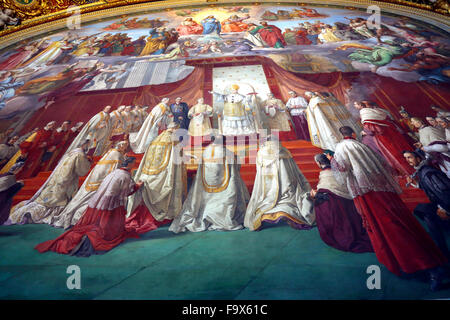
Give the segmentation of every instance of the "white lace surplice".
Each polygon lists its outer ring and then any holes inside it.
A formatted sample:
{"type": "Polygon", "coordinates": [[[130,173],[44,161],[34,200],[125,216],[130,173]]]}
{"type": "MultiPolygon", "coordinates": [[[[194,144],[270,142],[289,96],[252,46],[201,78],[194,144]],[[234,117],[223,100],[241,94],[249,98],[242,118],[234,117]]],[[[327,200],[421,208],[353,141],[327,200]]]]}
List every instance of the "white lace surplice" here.
{"type": "Polygon", "coordinates": [[[345,139],[336,146],[334,157],[331,163],[333,171],[338,182],[346,185],[353,199],[371,191],[380,191],[401,193],[402,190],[389,169],[390,167],[373,151],[367,146],[353,139],[345,139]]]}

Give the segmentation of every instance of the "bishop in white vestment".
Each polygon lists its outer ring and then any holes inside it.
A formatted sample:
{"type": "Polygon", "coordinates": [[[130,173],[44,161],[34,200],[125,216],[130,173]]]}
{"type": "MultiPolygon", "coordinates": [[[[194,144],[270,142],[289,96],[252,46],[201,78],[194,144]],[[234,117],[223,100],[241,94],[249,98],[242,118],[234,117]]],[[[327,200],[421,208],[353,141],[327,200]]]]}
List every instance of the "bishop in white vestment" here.
{"type": "Polygon", "coordinates": [[[119,141],[123,139],[126,132],[125,131],[125,121],[123,111],[125,110],[125,106],[123,105],[121,106],[120,106],[110,114],[111,129],[110,139],[109,143],[108,148],[112,145],[112,141],[119,141]]]}
{"type": "Polygon", "coordinates": [[[87,139],[80,147],[73,150],[64,156],[48,179],[30,200],[18,204],[12,211],[7,224],[41,223],[52,224],[54,217],[59,215],[77,191],[79,177],[86,175],[90,171],[91,163],[86,154],[89,143],[87,139]]]}
{"type": "Polygon", "coordinates": [[[256,160],[257,171],[255,179],[253,191],[246,212],[244,225],[252,231],[259,230],[263,222],[274,223],[284,220],[295,229],[310,229],[315,220],[312,200],[308,198],[311,187],[293,159],[289,151],[284,147],[280,145],[279,141],[275,139],[271,139],[265,143],[258,152],[256,160]]]}
{"type": "Polygon", "coordinates": [[[270,129],[282,132],[283,136],[286,140],[295,140],[296,136],[294,131],[291,125],[291,121],[290,117],[289,112],[285,104],[279,99],[275,98],[273,93],[267,94],[268,99],[264,103],[264,110],[267,116],[270,129]]]}
{"type": "Polygon", "coordinates": [[[123,125],[124,133],[125,135],[131,133],[129,132],[134,132],[133,129],[133,127],[135,120],[134,114],[132,113],[131,106],[127,106],[123,109],[125,110],[122,112],[123,125]]]}
{"type": "Polygon", "coordinates": [[[109,150],[97,163],[86,178],[78,191],[72,199],[60,214],[53,217],[52,225],[56,227],[63,227],[66,229],[76,224],[87,208],[89,201],[95,193],[105,177],[110,173],[119,167],[125,158],[125,153],[129,145],[127,141],[122,141],[117,143],[116,147],[109,150]]]}
{"type": "Polygon", "coordinates": [[[89,121],[73,141],[67,150],[66,154],[71,151],[78,147],[82,142],[86,140],[90,140],[89,150],[95,148],[93,155],[96,156],[101,156],[106,150],[108,144],[108,140],[112,130],[110,118],[110,114],[111,106],[106,106],[103,110],[90,119],[89,121]]]}
{"type": "Polygon", "coordinates": [[[139,106],[135,106],[131,112],[133,116],[133,122],[132,127],[130,133],[133,132],[138,132],[140,129],[142,125],[145,120],[146,115],[144,116],[145,111],[140,108],[139,106]]]}
{"type": "Polygon", "coordinates": [[[150,143],[158,136],[160,128],[162,131],[166,128],[171,118],[171,113],[168,105],[169,99],[164,97],[161,102],[154,107],[148,115],[141,128],[137,133],[131,133],[129,137],[130,145],[134,153],[140,154],[145,153],[150,143]]]}
{"type": "Polygon", "coordinates": [[[127,229],[141,233],[149,231],[158,227],[161,223],[165,223],[173,219],[180,213],[185,196],[187,192],[187,177],[186,168],[182,160],[181,148],[177,147],[179,141],[174,141],[173,133],[180,127],[177,123],[173,122],[168,127],[168,129],[164,131],[151,143],[143,157],[138,169],[134,177],[135,180],[144,182],[143,186],[134,194],[129,198],[127,210],[129,217],[126,221],[127,229]]]}
{"type": "Polygon", "coordinates": [[[305,92],[306,96],[311,97],[306,111],[311,139],[312,144],[320,148],[334,151],[337,144],[341,139],[341,135],[339,131],[339,127],[347,126],[351,127],[359,137],[361,130],[356,121],[352,117],[350,112],[333,96],[329,93],[305,92]]]}
{"type": "Polygon", "coordinates": [[[188,132],[190,136],[208,136],[211,132],[211,124],[210,119],[213,115],[213,108],[209,105],[204,103],[204,98],[199,98],[197,104],[191,107],[188,113],[188,116],[191,120],[189,126],[188,132]]]}
{"type": "Polygon", "coordinates": [[[173,221],[168,230],[176,233],[188,231],[197,232],[208,230],[238,230],[243,228],[243,225],[246,208],[246,203],[249,198],[249,194],[245,184],[240,175],[240,166],[237,162],[234,153],[225,148],[222,141],[223,136],[215,137],[214,142],[204,149],[202,156],[202,162],[199,166],[193,183],[186,200],[179,215],[173,221]]]}

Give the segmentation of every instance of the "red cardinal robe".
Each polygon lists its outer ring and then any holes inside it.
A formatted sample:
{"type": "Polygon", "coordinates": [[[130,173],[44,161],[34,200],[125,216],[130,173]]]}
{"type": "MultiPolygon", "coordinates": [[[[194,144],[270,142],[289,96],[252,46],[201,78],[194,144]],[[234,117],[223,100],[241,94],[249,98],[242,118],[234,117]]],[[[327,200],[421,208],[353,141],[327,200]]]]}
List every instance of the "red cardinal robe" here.
{"type": "Polygon", "coordinates": [[[378,260],[388,268],[392,273],[400,275],[402,271],[406,273],[412,273],[433,268],[444,264],[448,261],[428,234],[401,200],[398,194],[401,192],[401,188],[388,170],[386,170],[385,165],[369,147],[351,138],[347,137],[336,146],[334,157],[331,162],[334,173],[339,178],[338,183],[345,183],[354,201],[356,208],[360,214],[378,260]]]}
{"type": "Polygon", "coordinates": [[[96,193],[89,202],[88,207],[81,218],[73,228],[64,233],[56,239],[47,241],[34,247],[40,252],[52,251],[64,254],[76,254],[82,243],[88,240],[94,252],[108,251],[121,243],[127,238],[138,238],[138,233],[126,231],[125,224],[126,211],[125,206],[127,197],[135,192],[138,188],[131,177],[130,172],[122,168],[113,171],[104,179],[96,193]]]}
{"type": "Polygon", "coordinates": [[[411,146],[401,132],[397,128],[393,121],[389,119],[389,118],[383,109],[379,108],[365,108],[360,111],[361,115],[361,121],[364,127],[365,132],[373,134],[373,139],[380,152],[389,164],[402,175],[410,175],[414,173],[414,169],[407,163],[402,153],[405,150],[413,150],[411,146]]]}
{"type": "Polygon", "coordinates": [[[60,159],[64,153],[64,146],[67,142],[69,138],[70,134],[70,130],[64,131],[60,130],[62,131],[55,131],[53,137],[53,145],[55,146],[55,150],[52,153],[51,157],[46,162],[42,164],[43,171],[48,171],[53,170],[60,159]]]}
{"type": "Polygon", "coordinates": [[[36,176],[40,169],[41,162],[40,161],[47,148],[51,147],[53,145],[52,138],[53,130],[46,130],[45,128],[37,131],[35,138],[30,142],[25,141],[20,144],[21,153],[27,155],[24,167],[18,175],[17,179],[23,179],[30,178],[36,176]]]}

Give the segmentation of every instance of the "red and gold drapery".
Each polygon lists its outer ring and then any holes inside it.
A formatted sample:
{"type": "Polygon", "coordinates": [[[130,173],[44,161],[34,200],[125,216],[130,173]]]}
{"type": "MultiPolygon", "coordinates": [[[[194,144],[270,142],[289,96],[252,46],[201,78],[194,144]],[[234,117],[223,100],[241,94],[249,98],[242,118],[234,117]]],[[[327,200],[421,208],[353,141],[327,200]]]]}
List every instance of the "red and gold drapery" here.
{"type": "Polygon", "coordinates": [[[138,105],[146,105],[152,107],[161,101],[162,98],[167,97],[173,100],[177,97],[182,97],[182,100],[190,105],[196,104],[197,100],[203,96],[203,90],[205,74],[205,69],[202,67],[196,67],[192,73],[184,79],[176,82],[164,84],[143,86],[138,89],[138,93],[133,101],[133,104],[138,105]]]}

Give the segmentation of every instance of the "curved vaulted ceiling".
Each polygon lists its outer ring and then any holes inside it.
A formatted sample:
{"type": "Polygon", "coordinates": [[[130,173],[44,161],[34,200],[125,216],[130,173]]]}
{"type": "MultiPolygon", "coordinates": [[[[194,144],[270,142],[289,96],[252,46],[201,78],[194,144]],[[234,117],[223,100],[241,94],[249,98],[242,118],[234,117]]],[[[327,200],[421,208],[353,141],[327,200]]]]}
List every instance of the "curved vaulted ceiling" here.
{"type": "Polygon", "coordinates": [[[0,32],[0,44],[2,48],[30,36],[65,27],[67,19],[79,13],[83,24],[89,22],[123,14],[132,14],[144,11],[168,10],[185,6],[213,6],[226,3],[234,5],[244,4],[256,6],[265,3],[271,3],[279,5],[317,5],[329,7],[338,6],[350,8],[366,8],[371,5],[377,5],[385,12],[389,12],[421,19],[445,29],[450,13],[449,0],[439,0],[432,2],[428,0],[393,0],[371,1],[362,0],[356,1],[306,1],[302,2],[288,1],[253,1],[249,0],[233,1],[224,1],[212,0],[194,1],[178,0],[174,1],[122,0],[2,0],[0,8],[13,10],[16,17],[20,18],[21,22],[18,26],[8,26],[0,32]]]}

